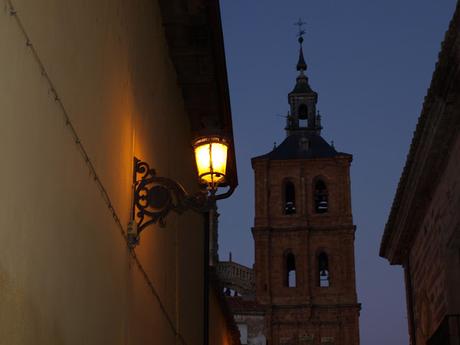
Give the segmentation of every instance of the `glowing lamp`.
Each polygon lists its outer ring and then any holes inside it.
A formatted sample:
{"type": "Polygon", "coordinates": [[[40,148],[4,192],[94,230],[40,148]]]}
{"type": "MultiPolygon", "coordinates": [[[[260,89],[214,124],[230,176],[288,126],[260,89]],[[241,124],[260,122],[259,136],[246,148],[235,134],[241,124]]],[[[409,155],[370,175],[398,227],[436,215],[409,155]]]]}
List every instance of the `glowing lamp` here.
{"type": "Polygon", "coordinates": [[[220,184],[224,183],[226,178],[227,155],[228,149],[228,143],[223,138],[217,137],[202,137],[195,141],[193,147],[194,147],[195,157],[200,182],[208,185],[211,189],[215,189],[220,184]]]}
{"type": "Polygon", "coordinates": [[[189,209],[202,213],[207,213],[215,209],[216,201],[229,197],[233,192],[234,186],[228,183],[226,174],[227,158],[229,142],[221,137],[214,135],[199,138],[193,142],[193,146],[198,174],[199,183],[207,186],[207,190],[203,188],[193,194],[188,193],[180,183],[170,178],[157,175],[155,169],[151,169],[147,162],[134,158],[133,177],[133,199],[131,219],[128,226],[128,242],[131,249],[139,243],[139,235],[148,225],[159,223],[160,227],[165,225],[165,219],[171,210],[180,213],[189,209]],[[225,185],[230,188],[226,192],[216,195],[217,188],[225,185]]]}

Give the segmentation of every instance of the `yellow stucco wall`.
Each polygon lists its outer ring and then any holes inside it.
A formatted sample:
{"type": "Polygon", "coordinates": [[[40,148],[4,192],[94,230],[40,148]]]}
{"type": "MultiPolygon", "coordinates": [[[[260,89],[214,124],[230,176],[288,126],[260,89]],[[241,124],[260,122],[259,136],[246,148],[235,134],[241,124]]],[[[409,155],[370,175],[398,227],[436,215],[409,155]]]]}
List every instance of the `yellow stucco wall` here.
{"type": "Polygon", "coordinates": [[[190,142],[190,131],[175,73],[168,54],[157,2],[148,0],[11,0],[16,13],[12,16],[9,0],[0,0],[0,226],[0,345],[35,344],[200,344],[202,328],[202,217],[189,211],[181,216],[169,215],[166,228],[149,228],[143,233],[136,255],[159,297],[155,297],[143,273],[129,253],[122,232],[129,220],[133,154],[149,162],[159,174],[177,179],[190,189],[195,188],[196,181],[190,142]],[[90,160],[86,162],[65,119],[65,112],[90,160]],[[122,227],[112,215],[100,186],[104,187],[122,227]],[[50,79],[61,102],[56,102],[50,79]],[[93,165],[98,181],[92,175],[89,163],[93,165]],[[26,34],[30,39],[31,47],[26,44],[26,34]]]}

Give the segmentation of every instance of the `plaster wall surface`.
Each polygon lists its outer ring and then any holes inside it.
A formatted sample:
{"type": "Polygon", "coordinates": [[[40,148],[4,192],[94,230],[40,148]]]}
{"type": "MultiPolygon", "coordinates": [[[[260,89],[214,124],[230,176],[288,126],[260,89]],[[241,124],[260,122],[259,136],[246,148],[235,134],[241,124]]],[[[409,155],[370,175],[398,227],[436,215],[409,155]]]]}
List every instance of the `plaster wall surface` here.
{"type": "Polygon", "coordinates": [[[195,171],[190,143],[190,130],[175,72],[169,57],[157,2],[145,0],[68,0],[12,1],[0,0],[0,102],[1,106],[0,153],[2,160],[0,181],[0,344],[198,344],[202,342],[202,217],[192,213],[168,216],[166,228],[153,227],[144,231],[134,257],[126,248],[125,233],[130,214],[133,155],[149,162],[159,175],[175,178],[191,191],[196,184],[195,171]]]}

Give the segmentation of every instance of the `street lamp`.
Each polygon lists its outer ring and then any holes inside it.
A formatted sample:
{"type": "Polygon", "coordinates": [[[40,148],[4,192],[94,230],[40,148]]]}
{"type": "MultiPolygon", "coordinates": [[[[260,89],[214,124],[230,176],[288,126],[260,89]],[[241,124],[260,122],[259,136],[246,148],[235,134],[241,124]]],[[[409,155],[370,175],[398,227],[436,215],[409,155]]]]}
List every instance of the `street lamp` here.
{"type": "Polygon", "coordinates": [[[200,182],[208,185],[211,191],[216,190],[218,185],[225,182],[227,161],[228,144],[225,139],[215,136],[211,136],[209,137],[201,137],[194,142],[194,146],[195,158],[200,182]]]}
{"type": "Polygon", "coordinates": [[[181,184],[170,178],[157,176],[155,170],[150,168],[148,164],[134,157],[133,182],[133,201],[131,219],[128,226],[127,238],[129,247],[132,249],[139,244],[140,234],[149,225],[157,223],[161,226],[165,226],[165,219],[171,210],[180,213],[190,209],[203,214],[205,222],[204,230],[203,283],[203,313],[204,317],[203,328],[203,344],[208,345],[209,319],[209,265],[214,263],[209,253],[210,237],[210,226],[214,218],[216,210],[216,200],[227,198],[233,193],[235,186],[227,179],[227,161],[229,142],[223,137],[216,135],[198,137],[192,144],[194,152],[199,184],[204,187],[197,193],[189,194],[181,184]],[[227,193],[217,194],[217,188],[228,185],[227,193]]]}
{"type": "Polygon", "coordinates": [[[132,248],[139,244],[140,234],[149,225],[158,223],[161,227],[165,225],[165,219],[171,210],[180,213],[190,209],[200,213],[206,213],[215,207],[215,201],[230,196],[235,188],[230,184],[230,189],[225,193],[218,195],[216,194],[218,187],[228,184],[226,172],[227,168],[227,157],[229,145],[228,141],[224,138],[217,135],[198,137],[193,143],[199,184],[205,187],[198,192],[190,195],[181,184],[170,178],[157,176],[156,171],[145,162],[134,157],[133,182],[133,200],[131,220],[128,227],[128,244],[132,248]]]}

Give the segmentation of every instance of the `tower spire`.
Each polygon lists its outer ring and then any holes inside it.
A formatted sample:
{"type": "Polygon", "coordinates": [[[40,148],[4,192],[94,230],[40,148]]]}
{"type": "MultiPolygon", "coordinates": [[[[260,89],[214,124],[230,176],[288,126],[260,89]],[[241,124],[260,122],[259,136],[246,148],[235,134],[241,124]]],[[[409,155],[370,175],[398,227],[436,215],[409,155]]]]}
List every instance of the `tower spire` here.
{"type": "Polygon", "coordinates": [[[304,58],[302,46],[303,41],[303,37],[299,37],[298,40],[298,41],[300,45],[299,53],[299,57],[297,65],[297,71],[300,71],[302,74],[302,72],[307,70],[307,65],[304,58]]]}
{"type": "Polygon", "coordinates": [[[306,23],[305,21],[304,23],[300,17],[299,19],[294,25],[298,26],[298,33],[297,35],[300,48],[299,49],[299,57],[297,65],[297,71],[300,71],[302,74],[302,71],[306,71],[307,67],[307,65],[304,58],[302,46],[304,40],[303,36],[305,33],[305,29],[304,31],[303,27],[306,23]]]}
{"type": "Polygon", "coordinates": [[[303,35],[306,33],[302,26],[306,23],[300,19],[294,24],[299,27],[297,35],[299,46],[299,56],[296,69],[300,72],[296,79],[296,83],[293,90],[288,95],[288,101],[290,105],[290,113],[287,118],[286,127],[285,127],[288,137],[292,134],[302,134],[306,135],[311,134],[315,134],[320,135],[321,129],[320,116],[317,116],[316,110],[317,98],[317,93],[310,87],[308,78],[304,72],[307,70],[307,65],[304,57],[302,44],[304,40],[303,35]]]}

